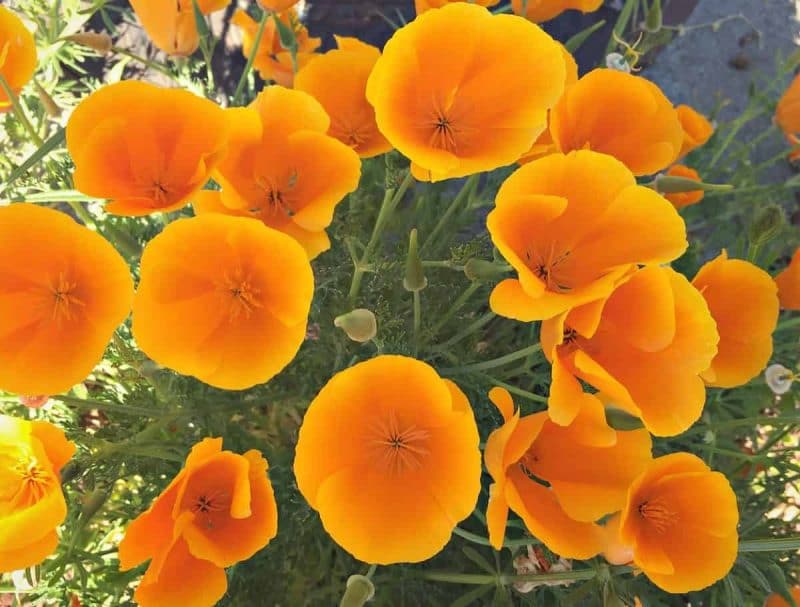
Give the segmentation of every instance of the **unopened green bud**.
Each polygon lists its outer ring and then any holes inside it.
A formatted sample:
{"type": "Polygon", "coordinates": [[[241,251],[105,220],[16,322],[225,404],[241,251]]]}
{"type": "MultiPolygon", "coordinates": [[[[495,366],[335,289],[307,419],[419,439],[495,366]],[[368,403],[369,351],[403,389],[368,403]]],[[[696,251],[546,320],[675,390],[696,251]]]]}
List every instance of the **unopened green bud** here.
{"type": "Polygon", "coordinates": [[[362,607],[374,597],[375,591],[374,585],[369,578],[361,575],[351,575],[346,582],[346,591],[340,603],[340,607],[362,607]]]}
{"type": "Polygon", "coordinates": [[[97,513],[106,501],[109,495],[108,489],[104,487],[99,487],[83,498],[82,503],[81,515],[84,520],[89,520],[97,513]]]}
{"type": "Polygon", "coordinates": [[[94,50],[99,54],[104,55],[111,51],[113,45],[111,37],[107,33],[87,32],[80,32],[66,37],[63,39],[94,50]]]}
{"type": "Polygon", "coordinates": [[[659,193],[678,193],[691,192],[700,190],[705,191],[728,191],[733,189],[733,186],[729,184],[711,184],[682,177],[662,175],[659,175],[650,185],[654,186],[659,193]]]}
{"type": "Polygon", "coordinates": [[[53,118],[58,118],[62,115],[62,110],[51,96],[41,85],[38,81],[34,79],[33,82],[35,88],[38,96],[47,114],[53,118]]]}
{"type": "Polygon", "coordinates": [[[662,28],[663,22],[663,16],[661,4],[661,0],[653,0],[648,9],[645,24],[645,29],[649,32],[653,33],[657,32],[662,28]]]}
{"type": "Polygon", "coordinates": [[[409,238],[409,248],[406,262],[405,275],[403,281],[404,289],[414,292],[423,290],[427,285],[427,279],[424,274],[424,269],[421,260],[419,256],[417,240],[417,229],[412,229],[409,238]]]}
{"type": "Polygon", "coordinates": [[[467,278],[473,281],[491,281],[509,272],[510,268],[507,264],[473,258],[468,260],[464,267],[464,271],[467,278]]]}
{"type": "Polygon", "coordinates": [[[756,246],[760,246],[774,238],[778,234],[785,224],[785,217],[783,209],[778,204],[770,204],[763,207],[757,214],[753,222],[749,228],[749,238],[752,245],[756,246]]]}
{"type": "Polygon", "coordinates": [[[641,419],[615,407],[607,407],[605,411],[606,422],[612,429],[623,431],[636,430],[644,427],[641,419]]]}
{"type": "Polygon", "coordinates": [[[374,313],[367,309],[359,308],[335,318],[334,325],[344,331],[351,340],[361,343],[368,342],[376,336],[377,332],[377,321],[374,313]]]}

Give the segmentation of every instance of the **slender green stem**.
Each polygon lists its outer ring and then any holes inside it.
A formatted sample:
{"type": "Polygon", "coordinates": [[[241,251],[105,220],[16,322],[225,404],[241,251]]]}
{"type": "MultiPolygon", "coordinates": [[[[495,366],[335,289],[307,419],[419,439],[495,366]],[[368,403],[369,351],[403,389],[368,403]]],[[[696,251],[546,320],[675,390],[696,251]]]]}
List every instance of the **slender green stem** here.
{"type": "MultiPolygon", "coordinates": [[[[570,582],[593,579],[598,576],[599,570],[593,569],[583,569],[556,573],[538,574],[506,575],[497,576],[486,574],[472,574],[441,572],[422,572],[421,577],[425,580],[472,585],[508,585],[520,582],[537,582],[541,583],[554,582],[570,582]]],[[[632,572],[633,568],[629,566],[617,566],[608,568],[610,575],[619,575],[632,572]]]]}
{"type": "Polygon", "coordinates": [[[727,150],[729,146],[743,126],[756,117],[756,116],[746,112],[732,123],[731,128],[728,132],[727,135],[707,166],[707,171],[710,171],[718,162],[727,150]]]}
{"type": "Polygon", "coordinates": [[[740,541],[739,548],[739,553],[762,552],[795,551],[800,550],[800,536],[784,538],[769,538],[740,541]]]}
{"type": "Polygon", "coordinates": [[[10,86],[4,76],[0,75],[0,86],[11,104],[13,112],[30,136],[37,147],[41,147],[44,142],[29,120],[21,103],[17,95],[10,86]]]}
{"type": "Polygon", "coordinates": [[[491,369],[504,365],[517,360],[525,358],[531,354],[541,351],[541,344],[537,344],[524,348],[497,358],[477,363],[470,364],[452,368],[442,369],[442,373],[449,374],[460,374],[491,369]]]}
{"type": "Polygon", "coordinates": [[[435,350],[441,352],[477,331],[487,324],[497,316],[493,311],[489,311],[442,344],[436,347],[435,350]]]}
{"type": "Polygon", "coordinates": [[[116,54],[121,55],[138,62],[147,67],[157,71],[173,80],[176,80],[175,76],[169,68],[169,67],[151,60],[144,58],[124,48],[113,46],[110,50],[116,54]]]}
{"type": "Polygon", "coordinates": [[[431,338],[433,338],[446,323],[450,321],[453,316],[467,303],[472,296],[481,286],[479,282],[475,281],[470,284],[465,290],[449,307],[447,311],[442,317],[434,326],[431,331],[431,338]]]}
{"type": "Polygon", "coordinates": [[[449,221],[452,216],[460,207],[463,201],[467,199],[477,186],[480,178],[480,174],[473,174],[466,180],[457,196],[453,200],[445,212],[440,218],[433,230],[420,247],[420,251],[424,250],[435,240],[439,233],[449,221]]]}
{"type": "Polygon", "coordinates": [[[419,290],[415,290],[413,293],[413,328],[414,354],[416,358],[419,355],[421,327],[421,299],[419,290]]]}
{"type": "Polygon", "coordinates": [[[256,35],[245,66],[234,93],[232,101],[232,106],[237,106],[240,101],[246,85],[249,74],[253,67],[254,62],[259,49],[266,25],[270,17],[270,12],[265,10],[262,15],[256,35]]]}
{"type": "Polygon", "coordinates": [[[753,429],[757,426],[761,425],[800,424],[800,417],[783,416],[775,417],[759,416],[761,417],[753,417],[729,420],[720,422],[701,423],[686,431],[686,434],[711,431],[716,432],[723,429],[728,429],[743,426],[753,429]]]}
{"type": "Polygon", "coordinates": [[[68,200],[67,203],[84,225],[95,230],[96,226],[94,219],[85,207],[78,201],[72,200],[68,200]]]}
{"type": "Polygon", "coordinates": [[[519,388],[510,384],[492,378],[487,375],[487,379],[496,386],[504,388],[511,393],[535,402],[547,403],[549,398],[519,388]]]}
{"type": "Polygon", "coordinates": [[[66,404],[85,409],[97,409],[125,414],[140,416],[145,416],[150,418],[159,416],[161,412],[157,410],[148,408],[96,400],[84,399],[63,395],[50,396],[53,400],[57,400],[66,404]]]}
{"type": "Polygon", "coordinates": [[[368,571],[365,577],[370,578],[372,578],[377,568],[377,565],[373,564],[371,564],[368,571]]]}
{"type": "MultiPolygon", "coordinates": [[[[460,527],[456,527],[453,531],[454,534],[473,543],[484,546],[491,546],[491,544],[487,538],[481,536],[462,529],[460,527]]],[[[532,545],[539,545],[541,542],[534,538],[528,537],[529,538],[513,539],[506,539],[503,543],[503,547],[510,548],[532,545]]]]}
{"type": "Polygon", "coordinates": [[[800,325],[800,315],[779,322],[774,332],[776,332],[795,327],[800,325]]]}

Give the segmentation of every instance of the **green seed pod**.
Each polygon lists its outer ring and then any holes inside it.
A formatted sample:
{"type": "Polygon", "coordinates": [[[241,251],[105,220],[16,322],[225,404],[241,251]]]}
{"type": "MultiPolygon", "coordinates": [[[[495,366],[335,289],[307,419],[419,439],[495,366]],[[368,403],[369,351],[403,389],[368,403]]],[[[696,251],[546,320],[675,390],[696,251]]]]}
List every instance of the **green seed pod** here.
{"type": "Polygon", "coordinates": [[[409,241],[409,247],[403,283],[405,289],[412,292],[420,291],[427,286],[427,280],[424,274],[424,270],[421,259],[419,257],[417,239],[417,230],[413,229],[410,234],[409,241]]]}
{"type": "Polygon", "coordinates": [[[344,331],[351,340],[361,343],[368,342],[376,336],[377,332],[377,321],[374,313],[367,309],[359,308],[335,318],[334,325],[344,331]]]}
{"type": "Polygon", "coordinates": [[[749,228],[748,234],[751,244],[755,246],[760,246],[773,239],[782,229],[786,221],[783,209],[777,203],[764,206],[757,214],[749,228]]]}
{"type": "Polygon", "coordinates": [[[363,607],[368,601],[372,599],[375,593],[375,589],[373,584],[369,578],[361,575],[351,575],[346,582],[346,591],[340,603],[340,607],[363,607]]]}

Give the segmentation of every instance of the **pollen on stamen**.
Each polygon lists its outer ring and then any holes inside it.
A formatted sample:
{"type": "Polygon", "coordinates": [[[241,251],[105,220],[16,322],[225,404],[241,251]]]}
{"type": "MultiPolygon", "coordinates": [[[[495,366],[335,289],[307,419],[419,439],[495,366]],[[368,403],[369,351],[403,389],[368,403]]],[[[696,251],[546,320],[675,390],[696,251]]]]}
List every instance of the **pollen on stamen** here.
{"type": "Polygon", "coordinates": [[[243,315],[248,318],[251,316],[256,309],[263,307],[263,305],[259,298],[261,290],[255,287],[243,271],[238,270],[226,275],[222,287],[223,292],[230,297],[229,320],[235,320],[243,315]]]}
{"type": "Polygon", "coordinates": [[[376,424],[372,431],[371,444],[374,449],[377,461],[390,475],[397,475],[409,470],[418,470],[422,465],[423,461],[430,452],[427,445],[431,432],[413,425],[402,426],[398,421],[396,415],[393,413],[376,424]]]}
{"type": "Polygon", "coordinates": [[[645,520],[650,523],[659,534],[663,533],[677,522],[677,514],[667,507],[662,500],[655,499],[653,500],[646,500],[640,503],[637,509],[640,516],[645,520]]]}
{"type": "Polygon", "coordinates": [[[51,287],[53,297],[52,308],[52,319],[58,321],[72,321],[77,315],[77,309],[86,305],[75,293],[77,289],[77,282],[68,279],[64,272],[58,274],[58,278],[51,287]]]}

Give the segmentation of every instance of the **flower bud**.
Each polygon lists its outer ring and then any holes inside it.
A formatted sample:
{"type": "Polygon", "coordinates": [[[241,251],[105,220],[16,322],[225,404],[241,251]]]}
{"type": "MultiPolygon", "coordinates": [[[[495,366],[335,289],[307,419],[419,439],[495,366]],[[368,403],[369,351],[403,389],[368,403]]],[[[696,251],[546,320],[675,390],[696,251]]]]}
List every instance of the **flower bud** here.
{"type": "Polygon", "coordinates": [[[498,263],[474,258],[468,260],[464,267],[464,272],[468,279],[475,281],[490,281],[508,273],[509,269],[508,264],[498,263]]]}
{"type": "Polygon", "coordinates": [[[645,23],[645,28],[648,32],[655,33],[662,29],[663,21],[663,15],[661,5],[661,0],[653,0],[649,8],[648,7],[645,23]]]}
{"type": "Polygon", "coordinates": [[[57,104],[50,94],[34,79],[33,82],[39,98],[47,114],[52,118],[59,118],[62,113],[62,109],[57,104]]]}
{"type": "Polygon", "coordinates": [[[361,343],[368,342],[376,336],[377,332],[377,321],[374,313],[367,309],[359,308],[335,318],[334,325],[344,331],[351,340],[361,343]]]}
{"type": "Polygon", "coordinates": [[[780,364],[774,364],[767,367],[765,371],[765,379],[768,386],[773,393],[777,395],[782,395],[788,392],[791,388],[796,376],[791,370],[780,364]]]}
{"type": "Polygon", "coordinates": [[[405,290],[414,292],[420,291],[427,286],[427,280],[424,274],[424,269],[418,252],[417,235],[417,230],[413,229],[410,234],[409,241],[409,249],[406,262],[405,275],[403,282],[405,290]]]}
{"type": "Polygon", "coordinates": [[[606,67],[608,68],[627,73],[631,73],[631,67],[624,56],[621,53],[613,52],[606,55],[606,67]]]}
{"type": "Polygon", "coordinates": [[[749,238],[752,245],[757,246],[761,246],[775,237],[780,231],[785,223],[785,218],[783,209],[777,204],[772,204],[764,206],[756,216],[749,228],[749,238]]]}
{"type": "Polygon", "coordinates": [[[111,50],[113,45],[111,37],[107,33],[87,32],[80,32],[66,37],[63,39],[92,49],[102,55],[107,54],[111,50]]]}
{"type": "Polygon", "coordinates": [[[626,431],[639,429],[644,427],[644,426],[640,418],[634,416],[620,409],[613,407],[607,407],[605,413],[606,421],[609,426],[615,430],[626,431]]]}
{"type": "Polygon", "coordinates": [[[362,607],[373,598],[375,591],[374,586],[370,579],[361,575],[351,575],[346,582],[346,591],[340,603],[340,607],[362,607]]]}
{"type": "Polygon", "coordinates": [[[700,190],[705,191],[727,191],[733,189],[733,186],[729,184],[710,184],[683,177],[660,175],[649,185],[654,186],[659,193],[678,193],[691,192],[700,190]]]}

